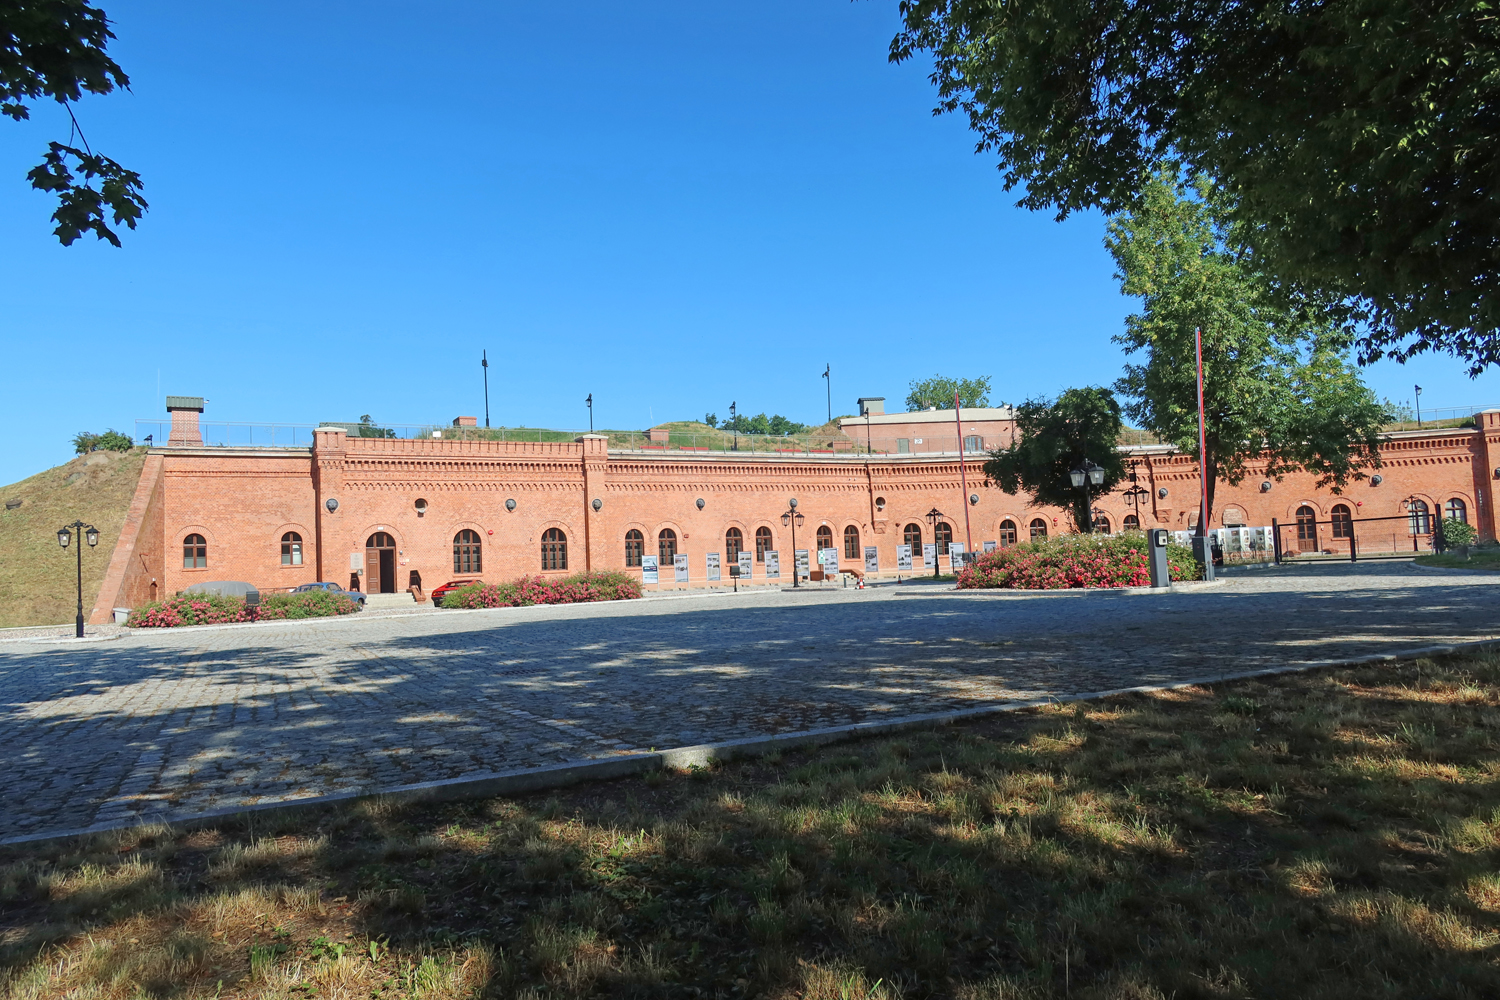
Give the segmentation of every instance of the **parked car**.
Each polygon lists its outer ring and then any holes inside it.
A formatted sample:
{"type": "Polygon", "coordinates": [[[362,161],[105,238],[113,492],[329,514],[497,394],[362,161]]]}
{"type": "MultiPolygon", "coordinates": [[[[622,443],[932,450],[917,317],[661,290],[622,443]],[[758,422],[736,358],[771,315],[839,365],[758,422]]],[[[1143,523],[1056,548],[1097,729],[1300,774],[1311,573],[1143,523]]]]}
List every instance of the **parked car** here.
{"type": "Polygon", "coordinates": [[[298,593],[319,590],[323,590],[335,595],[341,595],[347,597],[353,601],[363,610],[365,603],[366,595],[359,591],[348,591],[338,584],[331,582],[318,582],[300,585],[294,588],[292,593],[298,593]]]}
{"type": "Polygon", "coordinates": [[[433,590],[430,595],[430,599],[435,607],[442,607],[442,601],[449,591],[476,584],[482,584],[483,580],[477,579],[450,581],[433,590]]]}

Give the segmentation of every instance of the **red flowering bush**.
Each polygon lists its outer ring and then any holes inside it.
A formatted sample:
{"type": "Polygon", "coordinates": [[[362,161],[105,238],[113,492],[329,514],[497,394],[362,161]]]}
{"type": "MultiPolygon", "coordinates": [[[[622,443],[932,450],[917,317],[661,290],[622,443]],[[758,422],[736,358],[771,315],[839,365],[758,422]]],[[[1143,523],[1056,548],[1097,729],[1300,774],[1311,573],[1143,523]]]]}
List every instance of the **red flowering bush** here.
{"type": "MultiPolygon", "coordinates": [[[[1149,586],[1148,541],[1143,532],[1129,532],[1111,536],[1081,534],[1060,536],[1000,549],[980,555],[975,564],[967,566],[958,574],[957,585],[960,589],[1006,588],[1017,589],[1059,589],[1149,586]]],[[[1171,581],[1195,580],[1201,572],[1189,548],[1169,543],[1167,553],[1171,581]]]]}
{"type": "Polygon", "coordinates": [[[199,594],[183,594],[133,610],[125,623],[130,627],[167,627],[244,622],[258,620],[281,620],[331,616],[351,613],[359,610],[359,606],[348,597],[319,590],[300,593],[270,594],[263,599],[257,611],[252,611],[242,598],[199,594]]]}
{"type": "Polygon", "coordinates": [[[488,608],[636,599],[641,598],[641,588],[637,581],[623,573],[609,571],[579,574],[562,579],[544,579],[540,577],[524,577],[516,581],[496,584],[477,584],[450,591],[444,596],[443,608],[488,608]]]}

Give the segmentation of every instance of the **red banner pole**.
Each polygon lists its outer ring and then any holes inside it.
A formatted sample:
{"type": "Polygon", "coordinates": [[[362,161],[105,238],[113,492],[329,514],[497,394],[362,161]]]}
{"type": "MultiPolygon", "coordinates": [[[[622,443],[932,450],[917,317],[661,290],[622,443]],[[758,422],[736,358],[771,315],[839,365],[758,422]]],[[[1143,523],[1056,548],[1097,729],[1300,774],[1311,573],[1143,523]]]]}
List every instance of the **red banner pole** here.
{"type": "Polygon", "coordinates": [[[955,394],[955,414],[960,463],[961,479],[963,494],[963,508],[965,512],[966,540],[966,552],[973,552],[972,540],[969,511],[969,495],[966,480],[966,475],[959,395],[956,389],[955,394]]]}
{"type": "Polygon", "coordinates": [[[1208,489],[1206,451],[1206,438],[1201,328],[1195,328],[1195,340],[1197,375],[1197,390],[1199,422],[1201,499],[1199,525],[1199,533],[1206,538],[1208,529],[1208,489]]]}

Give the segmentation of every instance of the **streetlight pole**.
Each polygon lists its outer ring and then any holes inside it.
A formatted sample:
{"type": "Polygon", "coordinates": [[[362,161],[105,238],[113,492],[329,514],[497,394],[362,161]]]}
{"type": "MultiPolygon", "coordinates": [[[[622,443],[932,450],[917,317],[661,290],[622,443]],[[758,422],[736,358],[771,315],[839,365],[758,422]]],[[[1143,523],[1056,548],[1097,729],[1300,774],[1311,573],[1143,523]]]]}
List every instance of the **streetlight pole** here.
{"type": "Polygon", "coordinates": [[[823,376],[826,382],[828,423],[831,423],[831,363],[827,363],[823,376]]]}
{"type": "MultiPolygon", "coordinates": [[[[81,521],[76,521],[59,529],[57,535],[59,544],[65,551],[76,533],[79,538],[80,543],[85,540],[91,548],[97,545],[100,535],[96,528],[81,521]]],[[[84,625],[81,571],[81,562],[82,544],[75,546],[77,558],[77,597],[76,638],[84,638],[84,625]]]]}
{"type": "Polygon", "coordinates": [[[732,445],[732,450],[737,451],[737,415],[736,404],[733,400],[730,405],[729,411],[731,415],[730,424],[733,432],[732,445]]]}
{"type": "Polygon", "coordinates": [[[1420,385],[1414,385],[1415,394],[1416,416],[1418,425],[1418,429],[1422,429],[1422,422],[1420,408],[1420,396],[1423,390],[1420,385]]]}
{"type": "Polygon", "coordinates": [[[926,515],[926,519],[932,527],[934,534],[934,555],[933,559],[934,579],[940,579],[939,562],[938,541],[936,529],[938,524],[943,522],[945,515],[935,507],[926,515]]]}
{"type": "Polygon", "coordinates": [[[804,523],[804,515],[797,511],[798,501],[794,498],[789,498],[789,509],[780,516],[784,526],[790,525],[792,530],[792,548],[793,584],[794,588],[800,587],[800,575],[796,561],[796,549],[795,532],[797,527],[804,523]]]}
{"type": "Polygon", "coordinates": [[[592,407],[592,394],[590,393],[586,399],[586,403],[589,413],[590,433],[592,434],[594,430],[592,407]]]}
{"type": "Polygon", "coordinates": [[[484,381],[485,423],[487,430],[490,426],[490,418],[488,400],[487,377],[488,368],[487,355],[487,351],[482,351],[482,366],[484,381]]]}
{"type": "Polygon", "coordinates": [[[1085,529],[1088,533],[1092,533],[1094,528],[1094,520],[1089,488],[1090,484],[1097,486],[1102,484],[1105,470],[1085,457],[1079,466],[1070,471],[1070,479],[1075,488],[1082,488],[1084,495],[1084,513],[1087,524],[1085,529]]]}

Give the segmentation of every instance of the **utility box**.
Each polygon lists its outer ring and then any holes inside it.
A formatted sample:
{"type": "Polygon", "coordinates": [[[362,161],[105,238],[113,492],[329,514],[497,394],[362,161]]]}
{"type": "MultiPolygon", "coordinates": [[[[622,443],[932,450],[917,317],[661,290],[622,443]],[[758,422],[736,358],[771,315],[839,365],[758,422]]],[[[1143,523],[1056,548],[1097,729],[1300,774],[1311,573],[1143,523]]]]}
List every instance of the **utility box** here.
{"type": "Polygon", "coordinates": [[[1167,555],[1168,530],[1158,528],[1149,530],[1149,565],[1151,585],[1154,588],[1170,588],[1170,572],[1167,555]]]}
{"type": "Polygon", "coordinates": [[[1194,557],[1201,567],[1204,581],[1211,581],[1215,579],[1215,569],[1212,546],[1214,541],[1210,535],[1195,535],[1192,540],[1194,557]]]}

